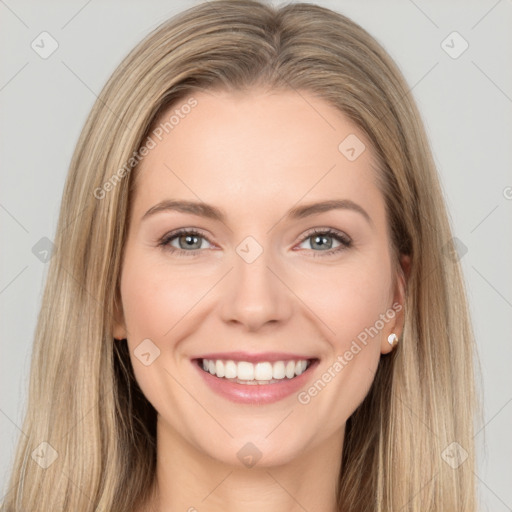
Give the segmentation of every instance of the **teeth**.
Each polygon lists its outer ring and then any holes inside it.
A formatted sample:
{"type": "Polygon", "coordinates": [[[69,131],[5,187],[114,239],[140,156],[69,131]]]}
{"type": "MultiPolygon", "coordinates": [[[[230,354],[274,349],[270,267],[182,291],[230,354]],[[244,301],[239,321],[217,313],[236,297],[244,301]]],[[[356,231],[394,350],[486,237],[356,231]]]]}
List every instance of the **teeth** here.
{"type": "Polygon", "coordinates": [[[285,363],[282,361],[276,361],[272,366],[272,375],[273,379],[283,379],[285,376],[285,363]]]}
{"type": "MultiPolygon", "coordinates": [[[[254,377],[255,372],[254,370],[254,366],[252,363],[240,361],[237,365],[237,377],[241,380],[255,380],[254,377]]],[[[220,361],[216,361],[218,362],[223,363],[220,361]]]]}
{"type": "Polygon", "coordinates": [[[224,364],[221,362],[223,361],[216,361],[215,366],[215,374],[219,377],[224,377],[225,373],[224,364]]]}
{"type": "Polygon", "coordinates": [[[271,362],[261,362],[256,364],[254,372],[254,376],[255,380],[262,380],[267,381],[273,379],[273,370],[271,362]]]}
{"type": "Polygon", "coordinates": [[[224,378],[232,380],[242,381],[249,384],[266,384],[286,378],[291,379],[303,373],[308,367],[308,360],[292,361],[260,362],[254,364],[249,362],[243,361],[236,362],[231,360],[210,360],[202,359],[202,366],[203,370],[220,378],[224,378]]]}
{"type": "MultiPolygon", "coordinates": [[[[225,377],[229,379],[230,378],[236,378],[237,376],[237,366],[235,362],[230,360],[231,361],[227,361],[224,365],[225,369],[225,377]]],[[[221,363],[222,365],[222,360],[221,363]]]]}
{"type": "Polygon", "coordinates": [[[296,366],[294,361],[290,361],[286,364],[285,373],[286,377],[289,378],[289,379],[294,377],[295,373],[295,368],[296,366]]]}

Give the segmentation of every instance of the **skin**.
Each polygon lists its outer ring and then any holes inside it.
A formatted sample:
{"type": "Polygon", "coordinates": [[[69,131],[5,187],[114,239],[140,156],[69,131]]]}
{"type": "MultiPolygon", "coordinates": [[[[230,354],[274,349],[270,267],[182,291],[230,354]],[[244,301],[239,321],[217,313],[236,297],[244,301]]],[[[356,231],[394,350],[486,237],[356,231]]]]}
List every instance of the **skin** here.
{"type": "MultiPolygon", "coordinates": [[[[238,405],[214,393],[205,383],[190,359],[203,353],[241,350],[252,353],[275,351],[303,354],[320,359],[304,390],[323,375],[365,328],[369,328],[395,303],[403,304],[405,281],[394,265],[383,197],[376,184],[371,152],[362,132],[336,109],[310,93],[255,90],[242,93],[211,91],[194,94],[197,104],[146,156],[139,167],[121,276],[121,311],[117,311],[114,337],[127,338],[135,374],[142,391],[158,412],[156,497],[143,510],[156,510],[261,511],[336,510],[335,497],[346,421],[368,393],[381,356],[393,350],[386,337],[393,332],[400,336],[403,324],[403,310],[390,319],[308,404],[300,404],[295,394],[269,405],[238,405]],[[164,211],[140,220],[146,211],[159,202],[167,198],[206,202],[224,211],[226,222],[177,211],[164,211]],[[371,220],[351,209],[336,209],[300,219],[287,219],[285,213],[294,206],[331,199],[349,199],[364,208],[371,220]],[[332,228],[351,238],[351,246],[331,255],[323,255],[326,249],[316,244],[311,228],[332,228]],[[196,228],[204,234],[191,251],[178,236],[168,244],[196,256],[180,256],[157,244],[161,237],[179,228],[196,228]],[[368,148],[354,161],[349,161],[337,148],[348,134],[355,134],[368,148]],[[160,356],[146,367],[134,355],[135,348],[147,337],[160,349],[160,356]],[[264,251],[252,264],[238,255],[235,248],[248,236],[252,236],[264,251]],[[249,441],[263,454],[255,467],[247,468],[236,454],[249,441]]],[[[328,249],[341,246],[335,238],[327,236],[328,249]]]]}

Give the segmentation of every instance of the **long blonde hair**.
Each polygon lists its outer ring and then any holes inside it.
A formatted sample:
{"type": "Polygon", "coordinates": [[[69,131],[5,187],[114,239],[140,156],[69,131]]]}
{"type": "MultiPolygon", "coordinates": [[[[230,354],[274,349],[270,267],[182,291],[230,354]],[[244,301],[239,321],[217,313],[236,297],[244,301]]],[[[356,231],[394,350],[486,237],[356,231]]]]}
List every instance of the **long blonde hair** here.
{"type": "Polygon", "coordinates": [[[378,163],[378,180],[386,202],[391,240],[396,253],[412,257],[405,304],[406,318],[402,340],[391,354],[382,357],[375,379],[366,399],[347,421],[337,499],[340,511],[406,511],[417,512],[476,511],[474,472],[473,420],[479,404],[474,383],[475,347],[461,272],[452,241],[452,235],[436,171],[419,113],[399,69],[379,44],[366,31],[346,17],[322,7],[299,3],[275,7],[251,0],[213,0],[194,7],[163,23],[131,51],[107,82],[89,116],[74,152],[65,186],[56,235],[56,252],[51,260],[35,337],[26,415],[3,511],[130,511],[144,502],[154,479],[156,451],[156,414],[134,379],[126,343],[113,343],[113,311],[120,300],[119,279],[138,154],[157,118],[172,105],[199,91],[213,88],[240,91],[259,85],[274,90],[310,91],[341,111],[366,134],[378,163]],[[55,459],[52,464],[37,464],[37,457],[55,459]]]}

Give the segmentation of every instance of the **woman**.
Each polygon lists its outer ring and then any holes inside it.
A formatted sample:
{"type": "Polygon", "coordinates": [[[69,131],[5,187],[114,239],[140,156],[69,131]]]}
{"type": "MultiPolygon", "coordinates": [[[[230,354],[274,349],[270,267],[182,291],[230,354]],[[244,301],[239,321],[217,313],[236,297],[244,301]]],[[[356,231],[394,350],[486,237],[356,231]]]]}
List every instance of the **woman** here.
{"type": "Polygon", "coordinates": [[[151,511],[180,510],[475,511],[473,423],[475,408],[473,377],[473,338],[459,265],[449,254],[452,238],[433,160],[416,106],[396,65],[372,37],[344,16],[314,5],[293,4],[277,9],[255,1],[222,0],[201,4],[164,23],[130,53],[108,81],[89,117],[74,154],[64,192],[52,261],[37,329],[31,374],[28,410],[7,497],[2,510],[151,511]]]}

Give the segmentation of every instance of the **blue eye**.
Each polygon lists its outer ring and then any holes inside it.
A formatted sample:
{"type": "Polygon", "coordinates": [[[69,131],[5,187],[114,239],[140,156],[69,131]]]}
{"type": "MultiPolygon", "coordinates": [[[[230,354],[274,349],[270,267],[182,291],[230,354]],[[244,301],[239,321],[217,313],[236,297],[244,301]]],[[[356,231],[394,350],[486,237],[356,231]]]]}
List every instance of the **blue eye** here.
{"type": "Polygon", "coordinates": [[[206,237],[197,231],[193,230],[182,229],[166,235],[159,241],[158,245],[171,252],[181,256],[197,256],[197,251],[204,248],[202,243],[203,239],[207,241],[206,237]],[[178,247],[171,244],[175,241],[177,241],[178,247]]]}
{"type": "Polygon", "coordinates": [[[342,233],[329,228],[325,229],[320,229],[316,228],[311,232],[309,233],[302,239],[301,244],[310,240],[310,246],[313,251],[314,256],[327,256],[341,251],[351,246],[352,242],[346,235],[342,233]],[[333,247],[333,239],[340,245],[333,247]]]}
{"type": "MultiPolygon", "coordinates": [[[[203,246],[203,240],[210,244],[206,237],[198,231],[193,229],[181,229],[165,235],[158,243],[159,246],[170,252],[179,256],[198,256],[201,249],[208,248],[203,246]],[[172,244],[176,242],[178,246],[172,244]]],[[[314,230],[309,232],[302,240],[300,244],[310,240],[310,246],[314,256],[327,256],[341,251],[351,246],[352,242],[348,236],[343,233],[328,228],[324,229],[315,228],[314,230]],[[333,247],[333,239],[339,244],[333,247]]]]}

